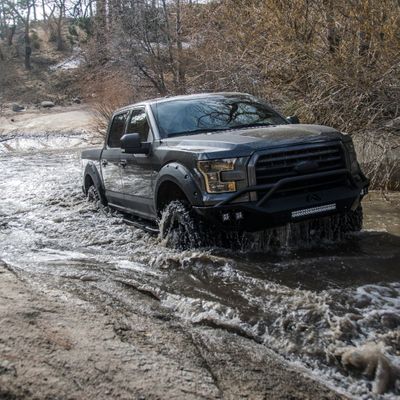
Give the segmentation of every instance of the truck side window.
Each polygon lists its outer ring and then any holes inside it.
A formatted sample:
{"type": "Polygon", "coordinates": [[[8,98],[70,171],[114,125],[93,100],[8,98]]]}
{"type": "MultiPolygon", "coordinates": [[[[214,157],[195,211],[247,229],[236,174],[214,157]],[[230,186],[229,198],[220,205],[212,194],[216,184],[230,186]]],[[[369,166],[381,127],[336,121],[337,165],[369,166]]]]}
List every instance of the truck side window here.
{"type": "Polygon", "coordinates": [[[108,146],[114,148],[122,147],[120,145],[120,140],[124,133],[124,129],[128,114],[128,112],[126,112],[115,116],[112,122],[109,135],[108,142],[108,146]]]}
{"type": "Polygon", "coordinates": [[[139,133],[141,138],[141,142],[146,142],[149,140],[149,136],[150,128],[147,119],[145,111],[146,110],[140,109],[136,110],[133,110],[130,120],[128,124],[127,133],[139,133]]]}

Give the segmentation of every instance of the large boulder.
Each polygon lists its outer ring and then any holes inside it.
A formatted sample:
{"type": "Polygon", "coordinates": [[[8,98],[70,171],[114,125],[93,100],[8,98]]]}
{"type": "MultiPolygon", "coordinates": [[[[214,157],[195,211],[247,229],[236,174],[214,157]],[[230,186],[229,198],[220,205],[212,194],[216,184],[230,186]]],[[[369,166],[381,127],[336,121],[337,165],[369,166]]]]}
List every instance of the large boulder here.
{"type": "Polygon", "coordinates": [[[41,103],[41,107],[46,108],[51,108],[55,106],[55,103],[51,101],[42,101],[41,103]]]}
{"type": "Polygon", "coordinates": [[[13,103],[11,107],[13,109],[11,110],[15,112],[19,112],[23,110],[24,110],[24,106],[22,106],[16,103],[13,103]]]}

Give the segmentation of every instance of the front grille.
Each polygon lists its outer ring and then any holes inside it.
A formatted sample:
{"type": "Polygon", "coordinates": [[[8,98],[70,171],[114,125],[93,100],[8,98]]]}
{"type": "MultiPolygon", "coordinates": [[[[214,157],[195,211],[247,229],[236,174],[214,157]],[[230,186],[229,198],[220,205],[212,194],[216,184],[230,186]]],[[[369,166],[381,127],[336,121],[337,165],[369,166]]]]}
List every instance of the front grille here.
{"type": "MultiPolygon", "coordinates": [[[[274,184],[282,179],[291,177],[308,175],[311,173],[317,173],[331,171],[345,168],[346,165],[342,147],[338,144],[332,144],[328,145],[315,145],[301,148],[285,149],[284,151],[278,150],[260,155],[257,160],[255,167],[256,185],[270,184],[274,184]],[[296,166],[306,161],[311,161],[317,164],[318,168],[308,173],[300,173],[295,170],[296,166]]],[[[320,178],[312,178],[284,185],[274,193],[273,197],[282,197],[289,196],[294,194],[314,192],[320,190],[325,190],[337,186],[343,185],[347,183],[346,174],[320,178]]],[[[258,192],[258,197],[266,193],[266,191],[258,192]]]]}

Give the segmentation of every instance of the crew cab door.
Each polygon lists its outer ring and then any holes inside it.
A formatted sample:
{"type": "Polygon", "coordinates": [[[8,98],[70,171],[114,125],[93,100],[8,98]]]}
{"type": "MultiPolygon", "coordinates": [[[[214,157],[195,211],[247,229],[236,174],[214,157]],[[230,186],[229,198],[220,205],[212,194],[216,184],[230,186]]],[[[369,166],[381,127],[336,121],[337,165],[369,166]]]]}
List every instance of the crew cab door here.
{"type": "Polygon", "coordinates": [[[115,115],[112,120],[109,129],[106,144],[103,150],[101,160],[101,168],[105,191],[106,198],[111,205],[115,204],[116,205],[123,206],[123,190],[121,170],[121,162],[122,152],[120,142],[121,138],[125,132],[126,127],[126,123],[129,113],[128,111],[115,115]]]}
{"type": "MultiPolygon", "coordinates": [[[[157,167],[155,158],[150,150],[150,154],[123,154],[121,161],[122,167],[122,177],[124,197],[126,206],[134,213],[140,216],[151,218],[155,217],[155,211],[153,205],[153,185],[157,167]]],[[[153,136],[144,107],[133,109],[129,117],[127,126],[126,133],[139,133],[142,142],[153,142],[153,136]]]]}

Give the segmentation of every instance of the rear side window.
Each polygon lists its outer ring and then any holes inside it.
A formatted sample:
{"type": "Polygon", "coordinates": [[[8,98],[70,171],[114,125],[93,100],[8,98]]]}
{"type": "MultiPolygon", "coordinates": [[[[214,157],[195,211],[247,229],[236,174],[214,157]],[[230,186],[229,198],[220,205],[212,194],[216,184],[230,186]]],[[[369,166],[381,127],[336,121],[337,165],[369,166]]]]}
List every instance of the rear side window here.
{"type": "Polygon", "coordinates": [[[138,110],[133,110],[131,116],[130,120],[128,124],[127,133],[139,133],[142,142],[146,142],[149,141],[149,134],[150,130],[148,121],[146,115],[145,109],[136,109],[138,110]]]}
{"type": "Polygon", "coordinates": [[[114,117],[111,126],[108,141],[108,146],[111,147],[116,148],[121,147],[120,142],[122,135],[123,137],[126,120],[127,120],[128,112],[124,112],[126,113],[119,114],[114,117]]]}

